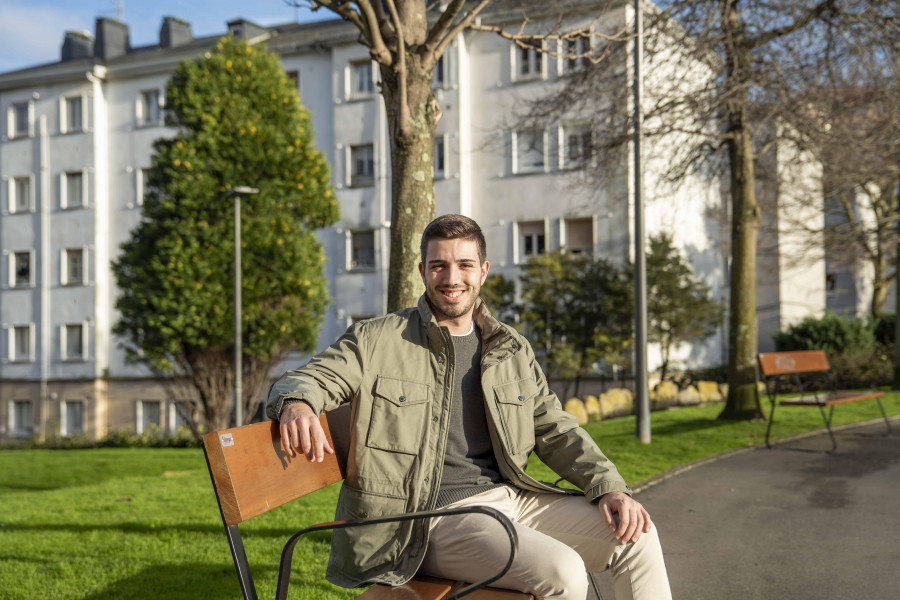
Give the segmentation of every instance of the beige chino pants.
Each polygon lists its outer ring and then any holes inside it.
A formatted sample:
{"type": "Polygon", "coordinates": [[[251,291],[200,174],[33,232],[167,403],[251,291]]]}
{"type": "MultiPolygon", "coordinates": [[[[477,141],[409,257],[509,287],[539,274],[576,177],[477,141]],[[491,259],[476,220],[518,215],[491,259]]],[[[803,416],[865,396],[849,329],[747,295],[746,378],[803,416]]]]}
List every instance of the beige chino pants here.
{"type": "MultiPolygon", "coordinates": [[[[612,571],[616,600],[670,600],[671,594],[660,544],[655,525],[649,533],[642,534],[636,543],[620,544],[609,530],[597,506],[578,496],[567,496],[518,490],[508,486],[500,486],[447,506],[454,507],[477,505],[493,507],[512,519],[517,532],[519,544],[517,557],[507,575],[491,585],[534,594],[548,600],[585,600],[588,590],[587,572],[612,571]]],[[[498,572],[509,559],[509,541],[503,527],[494,519],[482,513],[434,518],[431,523],[430,542],[419,573],[469,582],[482,580],[498,572]]]]}

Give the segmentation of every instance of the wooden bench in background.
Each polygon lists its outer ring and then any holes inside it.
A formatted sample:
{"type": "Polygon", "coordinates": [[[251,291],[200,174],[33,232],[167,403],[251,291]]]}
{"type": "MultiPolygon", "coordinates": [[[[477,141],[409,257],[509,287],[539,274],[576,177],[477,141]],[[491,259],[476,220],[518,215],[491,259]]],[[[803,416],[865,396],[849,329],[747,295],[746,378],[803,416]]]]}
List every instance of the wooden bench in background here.
{"type": "Polygon", "coordinates": [[[887,427],[887,435],[891,433],[891,426],[880,399],[885,393],[881,391],[837,391],[825,351],[819,350],[760,353],[758,357],[759,367],[771,405],[771,411],[766,433],[766,446],[771,448],[769,438],[773,422],[776,405],[818,407],[832,441],[832,453],[838,446],[831,427],[834,405],[872,399],[876,400],[883,416],[887,427]],[[801,395],[776,401],[782,376],[792,378],[801,395]],[[810,375],[823,373],[827,379],[828,392],[807,391],[806,387],[810,375]],[[830,407],[827,416],[825,407],[830,407]]]}
{"type": "MultiPolygon", "coordinates": [[[[292,459],[282,450],[277,422],[265,422],[211,433],[204,436],[204,450],[244,600],[258,600],[238,525],[249,519],[343,479],[346,454],[346,437],[341,435],[345,427],[341,423],[329,425],[329,420],[341,419],[330,414],[320,418],[335,454],[325,456],[323,463],[311,463],[301,456],[292,459]]],[[[417,577],[403,586],[374,585],[357,598],[364,600],[401,599],[418,600],[452,600],[464,595],[471,600],[533,600],[533,596],[507,590],[482,587],[502,577],[511,565],[517,550],[517,539],[510,521],[500,512],[487,507],[467,507],[399,515],[392,517],[323,523],[303,529],[288,540],[282,554],[276,596],[278,600],[286,599],[294,545],[304,533],[392,521],[422,519],[440,515],[480,512],[501,521],[510,537],[511,551],[507,566],[491,579],[473,585],[435,578],[417,577]]]]}

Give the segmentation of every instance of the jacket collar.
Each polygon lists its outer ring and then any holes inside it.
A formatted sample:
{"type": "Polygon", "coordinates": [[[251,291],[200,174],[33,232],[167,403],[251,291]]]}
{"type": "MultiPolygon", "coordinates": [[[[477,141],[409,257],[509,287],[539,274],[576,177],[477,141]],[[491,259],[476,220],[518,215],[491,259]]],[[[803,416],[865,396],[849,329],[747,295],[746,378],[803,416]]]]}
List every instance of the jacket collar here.
{"type": "MultiPolygon", "coordinates": [[[[521,350],[521,344],[509,329],[494,317],[482,299],[478,297],[474,309],[473,318],[481,333],[483,345],[483,366],[499,362],[521,350]]],[[[442,338],[441,328],[437,323],[430,305],[424,293],[418,300],[417,309],[427,334],[431,337],[442,338]]]]}

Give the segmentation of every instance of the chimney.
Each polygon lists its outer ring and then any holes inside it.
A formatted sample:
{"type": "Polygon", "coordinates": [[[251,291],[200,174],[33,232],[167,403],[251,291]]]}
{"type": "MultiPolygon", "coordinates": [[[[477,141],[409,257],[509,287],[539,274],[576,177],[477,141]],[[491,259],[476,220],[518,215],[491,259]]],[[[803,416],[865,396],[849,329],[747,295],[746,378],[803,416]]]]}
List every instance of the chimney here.
{"type": "Polygon", "coordinates": [[[104,61],[114,59],[125,55],[128,51],[130,46],[129,37],[129,29],[127,25],[114,19],[104,17],[96,18],[94,52],[95,57],[104,61]]]}
{"type": "Polygon", "coordinates": [[[263,35],[269,34],[269,30],[244,19],[237,19],[227,23],[228,33],[237,39],[248,40],[263,35]]]}
{"type": "Polygon", "coordinates": [[[165,16],[159,34],[159,42],[161,47],[166,48],[179,46],[194,40],[190,23],[173,16],[165,16]]]}
{"type": "Polygon", "coordinates": [[[64,62],[81,58],[84,58],[93,56],[94,40],[90,35],[84,32],[72,31],[66,31],[61,51],[61,61],[64,62]]]}

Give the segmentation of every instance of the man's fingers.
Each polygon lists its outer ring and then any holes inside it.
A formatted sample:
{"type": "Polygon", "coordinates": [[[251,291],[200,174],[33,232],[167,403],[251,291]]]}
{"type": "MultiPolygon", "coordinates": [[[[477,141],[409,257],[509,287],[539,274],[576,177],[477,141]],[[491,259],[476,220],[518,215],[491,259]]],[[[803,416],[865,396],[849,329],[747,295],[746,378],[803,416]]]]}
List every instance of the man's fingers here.
{"type": "Polygon", "coordinates": [[[280,426],[281,441],[281,445],[283,450],[288,456],[293,458],[295,455],[289,439],[289,428],[287,424],[283,423],[280,426]]]}
{"type": "Polygon", "coordinates": [[[630,536],[628,533],[630,530],[633,534],[634,520],[629,511],[622,508],[618,511],[619,519],[619,526],[614,534],[616,538],[621,541],[628,541],[630,536]]]}
{"type": "Polygon", "coordinates": [[[626,541],[637,542],[644,528],[644,517],[642,511],[638,510],[634,510],[633,526],[628,533],[626,538],[624,538],[626,541]]]}
{"type": "Polygon", "coordinates": [[[299,443],[298,448],[306,456],[309,461],[313,461],[313,448],[310,437],[309,427],[300,422],[298,423],[299,435],[299,443]]]}
{"type": "Polygon", "coordinates": [[[612,514],[607,504],[601,502],[600,506],[600,510],[602,514],[607,525],[611,532],[615,532],[616,527],[613,519],[612,514]]]}
{"type": "Polygon", "coordinates": [[[652,522],[650,518],[649,514],[642,506],[641,510],[644,518],[644,524],[643,533],[649,533],[652,528],[652,522]]]}

